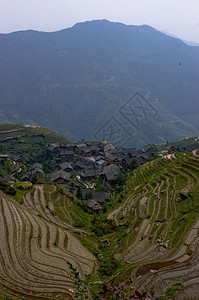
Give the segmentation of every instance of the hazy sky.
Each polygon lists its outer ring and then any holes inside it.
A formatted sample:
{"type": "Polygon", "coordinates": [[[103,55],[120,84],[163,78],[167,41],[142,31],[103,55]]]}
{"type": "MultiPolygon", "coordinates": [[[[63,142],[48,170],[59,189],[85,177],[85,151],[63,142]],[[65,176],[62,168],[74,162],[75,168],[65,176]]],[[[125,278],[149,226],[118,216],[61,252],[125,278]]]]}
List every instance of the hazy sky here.
{"type": "Polygon", "coordinates": [[[127,24],[137,25],[144,24],[150,25],[157,29],[165,31],[188,41],[194,41],[199,43],[199,0],[0,0],[0,32],[4,33],[21,30],[30,29],[45,31],[54,31],[73,26],[77,22],[95,19],[107,19],[111,21],[118,21],[127,24]]]}

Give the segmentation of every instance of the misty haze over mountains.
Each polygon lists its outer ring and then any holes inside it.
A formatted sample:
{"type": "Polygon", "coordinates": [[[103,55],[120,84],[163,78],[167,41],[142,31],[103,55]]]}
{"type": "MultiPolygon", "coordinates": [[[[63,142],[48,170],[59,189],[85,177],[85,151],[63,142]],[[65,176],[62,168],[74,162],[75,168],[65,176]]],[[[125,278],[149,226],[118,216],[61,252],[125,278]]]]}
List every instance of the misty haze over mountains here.
{"type": "Polygon", "coordinates": [[[149,143],[159,143],[177,139],[192,135],[198,135],[199,127],[198,121],[199,107],[198,102],[199,88],[198,84],[199,64],[199,47],[192,47],[187,45],[180,40],[164,34],[146,25],[140,26],[129,26],[119,23],[113,23],[105,20],[80,23],[67,29],[56,32],[48,33],[32,31],[23,31],[0,35],[0,122],[27,123],[42,125],[55,130],[73,140],[88,139],[106,139],[120,145],[141,147],[149,143]]]}
{"type": "MultiPolygon", "coordinates": [[[[147,25],[129,26],[104,20],[79,23],[72,27],[57,32],[38,32],[32,30],[0,34],[0,299],[198,299],[199,290],[199,47],[187,45],[186,42],[161,32],[147,25]]],[[[157,5],[162,13],[156,14],[160,20],[161,16],[167,16],[167,20],[172,20],[164,4],[161,8],[156,4],[144,9],[152,17],[150,13],[157,5]]],[[[53,3],[65,13],[64,6],[67,1],[62,1],[63,6],[53,3]]],[[[175,19],[174,3],[167,8],[171,8],[175,19]]],[[[34,2],[48,11],[48,6],[34,2]]],[[[106,10],[106,5],[99,4],[106,10]]],[[[50,13],[45,11],[46,18],[50,13]]],[[[21,7],[17,1],[16,7],[21,7]]],[[[183,31],[185,24],[180,29],[183,31]]]]}

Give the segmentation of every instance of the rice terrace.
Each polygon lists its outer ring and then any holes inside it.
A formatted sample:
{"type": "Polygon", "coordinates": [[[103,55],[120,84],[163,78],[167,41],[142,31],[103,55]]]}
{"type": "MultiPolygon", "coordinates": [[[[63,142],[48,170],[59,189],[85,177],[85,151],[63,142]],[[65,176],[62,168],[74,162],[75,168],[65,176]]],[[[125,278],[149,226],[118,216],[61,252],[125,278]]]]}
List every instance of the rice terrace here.
{"type": "Polygon", "coordinates": [[[199,40],[198,1],[124,1],[60,0],[56,1],[40,0],[2,0],[0,8],[0,256],[0,300],[199,300],[199,83],[199,40]]]}
{"type": "MultiPolygon", "coordinates": [[[[79,189],[73,192],[58,183],[42,182],[41,177],[38,182],[20,181],[12,182],[1,179],[0,208],[0,299],[181,299],[197,299],[199,288],[199,162],[198,150],[191,152],[175,152],[157,157],[145,163],[122,175],[111,194],[110,201],[104,205],[100,211],[93,211],[86,206],[79,189]]],[[[6,167],[15,167],[11,161],[2,164],[2,170],[6,167]]],[[[82,187],[83,182],[75,180],[82,187]]]]}

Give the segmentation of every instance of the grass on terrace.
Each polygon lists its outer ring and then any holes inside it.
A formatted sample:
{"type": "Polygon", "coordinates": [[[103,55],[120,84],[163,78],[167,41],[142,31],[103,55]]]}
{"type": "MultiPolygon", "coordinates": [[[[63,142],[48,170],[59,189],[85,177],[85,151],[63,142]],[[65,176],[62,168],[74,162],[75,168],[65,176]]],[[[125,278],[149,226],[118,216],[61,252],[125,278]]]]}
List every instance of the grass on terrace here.
{"type": "MultiPolygon", "coordinates": [[[[122,254],[128,247],[134,243],[140,230],[140,225],[137,231],[133,231],[133,226],[138,222],[142,223],[144,219],[148,219],[151,225],[150,234],[160,236],[165,233],[164,240],[169,240],[169,247],[177,249],[183,242],[185,235],[194,223],[198,217],[199,211],[199,160],[193,160],[192,154],[177,154],[175,159],[171,160],[159,158],[144,165],[131,172],[124,177],[124,184],[117,186],[112,196],[112,203],[108,204],[106,208],[98,214],[92,214],[84,204],[73,195],[66,190],[58,186],[50,185],[44,185],[44,195],[47,202],[51,200],[54,204],[55,213],[60,220],[88,233],[86,234],[73,233],[77,239],[97,257],[99,265],[98,274],[87,279],[94,291],[96,288],[95,281],[115,278],[119,281],[123,281],[128,278],[132,271],[137,269],[140,265],[136,264],[129,265],[126,261],[119,261],[115,259],[115,254],[122,254]],[[125,206],[125,201],[132,197],[134,204],[134,211],[124,215],[121,219],[117,216],[119,226],[116,226],[114,220],[107,220],[107,215],[116,208],[119,208],[121,204],[125,206]],[[149,214],[139,217],[139,202],[145,193],[151,196],[149,203],[149,214]],[[180,191],[189,184],[188,176],[195,183],[190,189],[188,193],[188,198],[179,202],[175,200],[180,197],[180,191]],[[166,205],[166,194],[169,194],[168,206],[169,204],[167,220],[164,216],[166,205]],[[156,218],[161,218],[161,223],[157,227],[156,218]],[[160,201],[157,197],[158,189],[160,189],[160,201]],[[105,240],[110,241],[110,245],[106,245],[105,240]],[[159,217],[157,215],[160,206],[159,217]],[[159,201],[163,202],[159,206],[159,201]],[[169,230],[164,230],[168,226],[169,230]],[[137,214],[134,212],[137,208],[137,214]],[[170,197],[175,193],[175,196],[170,197]]],[[[127,206],[131,205],[130,201],[127,206]]]]}

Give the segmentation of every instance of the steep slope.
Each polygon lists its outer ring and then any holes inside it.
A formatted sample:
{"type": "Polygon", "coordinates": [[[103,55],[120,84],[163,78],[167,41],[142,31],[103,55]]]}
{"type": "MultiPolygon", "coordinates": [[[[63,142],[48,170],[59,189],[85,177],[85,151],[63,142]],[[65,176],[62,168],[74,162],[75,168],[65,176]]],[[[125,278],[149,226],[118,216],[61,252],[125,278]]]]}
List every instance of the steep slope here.
{"type": "MultiPolygon", "coordinates": [[[[142,293],[146,292],[154,299],[160,298],[167,299],[172,291],[176,299],[184,300],[197,298],[199,283],[199,185],[199,159],[198,150],[191,153],[177,153],[160,157],[141,166],[126,175],[125,180],[118,184],[112,194],[110,202],[105,205],[103,211],[97,214],[88,211],[83,201],[77,198],[61,186],[50,184],[32,186],[30,190],[24,191],[23,203],[19,205],[16,200],[0,192],[0,220],[1,224],[0,245],[0,289],[13,295],[20,295],[32,299],[52,298],[73,299],[78,277],[72,277],[68,262],[79,271],[81,280],[86,278],[85,283],[92,293],[93,299],[102,299],[102,293],[108,293],[110,288],[116,287],[117,292],[122,286],[122,293],[126,298],[136,292],[142,293]],[[100,285],[106,278],[105,287],[102,292],[100,285]],[[116,284],[126,282],[120,287],[116,284]]],[[[104,299],[115,299],[110,297],[104,299]]]]}
{"type": "Polygon", "coordinates": [[[48,198],[44,196],[43,186],[36,186],[35,190],[24,197],[23,201],[23,205],[19,205],[14,199],[9,198],[0,191],[0,228],[1,232],[0,237],[0,253],[1,257],[0,264],[0,288],[8,293],[27,297],[30,299],[50,299],[54,298],[65,299],[74,299],[76,288],[68,263],[78,270],[80,278],[84,279],[86,275],[95,273],[97,264],[95,258],[74,236],[74,228],[66,223],[61,222],[57,217],[52,214],[54,210],[53,205],[55,199],[52,198],[50,203],[50,195],[55,193],[56,187],[48,189],[48,198]]]}
{"type": "Polygon", "coordinates": [[[72,139],[90,138],[111,140],[116,143],[140,147],[150,142],[160,142],[170,139],[174,140],[197,133],[198,129],[197,117],[198,113],[198,96],[199,52],[198,47],[193,47],[186,45],[180,40],[170,37],[148,26],[127,26],[123,24],[110,22],[104,20],[80,23],[71,28],[57,32],[49,33],[31,31],[19,32],[6,35],[0,35],[0,67],[2,71],[0,77],[0,92],[1,96],[0,117],[0,122],[18,122],[38,124],[54,129],[72,139]],[[112,125],[121,136],[125,136],[125,140],[116,139],[108,130],[112,125]],[[131,101],[126,103],[137,91],[146,97],[137,100],[135,96],[131,101]]]}
{"type": "MultiPolygon", "coordinates": [[[[19,124],[15,124],[1,123],[0,126],[0,141],[10,140],[19,138],[34,137],[40,137],[39,136],[44,138],[46,144],[59,142],[60,143],[69,142],[69,140],[68,139],[53,131],[46,128],[40,126],[19,124]]],[[[29,141],[30,143],[30,138],[29,141]]]]}
{"type": "Polygon", "coordinates": [[[199,274],[198,270],[199,262],[199,205],[198,200],[199,188],[198,184],[199,172],[199,157],[189,154],[178,156],[169,156],[150,162],[139,168],[135,171],[133,177],[129,177],[128,184],[120,195],[123,199],[126,193],[125,199],[122,204],[115,210],[108,214],[108,218],[115,220],[117,226],[121,227],[126,226],[126,233],[118,245],[118,235],[112,236],[112,248],[115,253],[115,258],[119,260],[124,260],[133,265],[133,270],[131,274],[132,283],[130,287],[141,292],[146,291],[153,294],[153,298],[164,296],[171,287],[179,284],[181,291],[177,294],[175,299],[194,299],[198,297],[199,279],[199,274]],[[121,251],[115,251],[118,246],[121,251]]]}
{"type": "Polygon", "coordinates": [[[52,158],[47,146],[50,143],[65,143],[69,141],[68,139],[60,135],[59,134],[48,129],[40,126],[35,126],[20,124],[0,124],[0,154],[7,154],[9,153],[21,155],[26,162],[25,165],[27,166],[31,165],[36,161],[42,163],[44,167],[46,172],[49,172],[51,167],[52,162],[52,158]]]}

